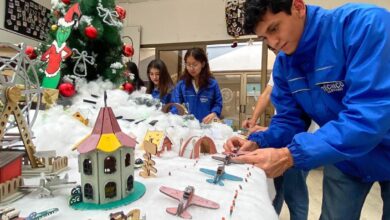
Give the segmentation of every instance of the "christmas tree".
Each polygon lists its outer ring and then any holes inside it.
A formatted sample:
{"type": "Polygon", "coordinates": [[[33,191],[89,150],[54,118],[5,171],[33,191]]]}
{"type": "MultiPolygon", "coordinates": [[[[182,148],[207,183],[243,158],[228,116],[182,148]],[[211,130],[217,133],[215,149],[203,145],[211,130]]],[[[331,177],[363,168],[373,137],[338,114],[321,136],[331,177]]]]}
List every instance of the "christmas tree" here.
{"type": "Polygon", "coordinates": [[[121,7],[115,4],[115,0],[52,0],[52,23],[51,30],[47,37],[47,41],[39,46],[37,53],[41,55],[36,67],[42,79],[41,85],[46,88],[57,88],[58,84],[62,77],[66,75],[71,76],[84,77],[88,80],[94,80],[100,77],[107,79],[117,84],[121,84],[130,80],[125,74],[126,68],[122,60],[123,56],[131,57],[134,51],[132,45],[123,43],[120,33],[122,26],[122,22],[126,15],[126,11],[121,7]]]}

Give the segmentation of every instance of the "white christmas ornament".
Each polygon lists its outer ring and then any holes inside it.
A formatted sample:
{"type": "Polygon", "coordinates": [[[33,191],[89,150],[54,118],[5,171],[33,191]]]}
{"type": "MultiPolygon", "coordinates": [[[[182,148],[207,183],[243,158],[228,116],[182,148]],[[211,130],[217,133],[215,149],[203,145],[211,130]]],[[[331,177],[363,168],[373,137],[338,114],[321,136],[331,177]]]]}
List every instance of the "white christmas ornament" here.
{"type": "Polygon", "coordinates": [[[87,76],[87,63],[91,65],[94,65],[95,61],[95,59],[93,56],[89,56],[87,52],[86,51],[82,51],[81,53],[76,49],[74,48],[73,50],[74,56],[72,56],[72,59],[77,59],[76,63],[75,63],[73,71],[74,75],[81,77],[83,77],[87,76]]]}
{"type": "Polygon", "coordinates": [[[118,14],[116,11],[111,11],[108,9],[103,7],[102,4],[99,3],[97,7],[98,14],[102,19],[103,17],[103,22],[107,24],[107,25],[121,27],[122,25],[122,23],[117,20],[118,14]]]}

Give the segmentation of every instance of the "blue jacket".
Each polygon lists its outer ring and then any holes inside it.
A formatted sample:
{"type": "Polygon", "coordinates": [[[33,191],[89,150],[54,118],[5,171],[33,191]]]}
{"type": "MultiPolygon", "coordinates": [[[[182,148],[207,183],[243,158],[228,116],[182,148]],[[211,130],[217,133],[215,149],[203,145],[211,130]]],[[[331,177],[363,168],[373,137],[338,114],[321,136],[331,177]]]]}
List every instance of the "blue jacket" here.
{"type": "Polygon", "coordinates": [[[304,31],[296,51],[290,56],[280,52],[276,60],[273,73],[275,85],[271,98],[278,112],[273,118],[269,129],[265,132],[252,134],[249,139],[255,141],[262,147],[288,147],[293,157],[295,166],[304,169],[308,169],[327,164],[334,164],[344,173],[357,177],[366,182],[381,180],[390,180],[390,13],[384,9],[370,5],[358,4],[348,4],[339,8],[329,11],[315,6],[307,6],[307,16],[304,31]],[[322,127],[313,134],[304,132],[308,128],[310,117],[322,127]]]}
{"type": "Polygon", "coordinates": [[[178,82],[173,93],[172,102],[183,104],[187,108],[189,113],[192,114],[200,121],[209,114],[213,112],[219,117],[220,117],[222,109],[222,96],[217,81],[214,79],[210,79],[209,85],[205,88],[200,88],[197,94],[192,84],[188,87],[186,86],[185,81],[181,80],[178,82]]]}
{"type": "Polygon", "coordinates": [[[166,104],[171,102],[171,98],[172,96],[171,92],[173,91],[169,91],[165,96],[160,99],[160,92],[159,90],[155,88],[152,92],[151,94],[153,98],[158,99],[159,99],[161,103],[166,104]]]}

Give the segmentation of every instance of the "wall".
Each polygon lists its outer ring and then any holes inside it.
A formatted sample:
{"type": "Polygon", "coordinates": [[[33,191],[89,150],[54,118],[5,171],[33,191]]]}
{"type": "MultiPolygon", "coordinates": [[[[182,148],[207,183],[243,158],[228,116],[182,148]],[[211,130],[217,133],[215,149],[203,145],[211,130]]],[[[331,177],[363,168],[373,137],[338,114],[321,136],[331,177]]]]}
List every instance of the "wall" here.
{"type": "MultiPolygon", "coordinates": [[[[121,6],[125,7],[127,11],[127,16],[125,25],[140,25],[142,29],[141,34],[141,45],[156,44],[179,43],[205,41],[226,40],[232,40],[231,36],[227,35],[226,28],[224,10],[226,0],[160,0],[158,1],[145,1],[134,3],[121,3],[121,6]]],[[[326,8],[332,8],[352,1],[342,0],[333,0],[329,1],[319,0],[309,0],[305,3],[320,5],[326,8]]],[[[354,2],[364,2],[376,4],[386,8],[390,10],[390,1],[378,0],[354,0],[354,2]]]]}
{"type": "Polygon", "coordinates": [[[158,1],[148,1],[136,3],[121,4],[126,8],[128,16],[127,19],[128,24],[135,25],[139,25],[142,27],[141,38],[141,45],[150,44],[156,44],[203,41],[210,41],[232,39],[226,32],[225,26],[224,7],[224,1],[220,0],[162,0],[158,1]]]}
{"type": "Polygon", "coordinates": [[[348,3],[352,2],[359,3],[365,3],[374,4],[388,9],[389,11],[390,9],[390,1],[382,0],[352,0],[354,1],[348,0],[332,0],[328,1],[320,0],[306,0],[305,2],[308,4],[319,5],[325,8],[332,8],[348,3]]]}
{"type": "MultiPolygon", "coordinates": [[[[5,8],[5,0],[0,0],[0,42],[17,43],[24,42],[29,45],[36,45],[40,42],[32,38],[27,37],[23,35],[17,34],[9,30],[4,28],[4,24],[5,8]]],[[[50,9],[51,7],[50,0],[35,0],[35,2],[44,6],[50,9]]]]}

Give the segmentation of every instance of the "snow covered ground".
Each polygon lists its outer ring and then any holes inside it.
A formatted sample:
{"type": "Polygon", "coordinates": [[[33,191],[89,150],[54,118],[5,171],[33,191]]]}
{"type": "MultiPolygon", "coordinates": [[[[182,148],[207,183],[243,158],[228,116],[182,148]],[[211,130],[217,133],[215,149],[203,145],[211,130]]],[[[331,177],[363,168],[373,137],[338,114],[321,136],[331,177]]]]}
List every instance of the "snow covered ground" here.
{"type": "MultiPolygon", "coordinates": [[[[217,169],[219,162],[213,159],[208,155],[202,155],[199,160],[194,160],[178,157],[180,142],[191,136],[198,135],[207,135],[215,140],[218,152],[222,152],[222,146],[226,139],[234,134],[232,129],[226,125],[214,123],[210,126],[202,126],[197,120],[186,120],[181,116],[163,113],[154,106],[136,104],[138,97],[151,98],[151,96],[134,91],[130,96],[123,91],[113,88],[112,84],[108,82],[97,81],[95,82],[78,84],[78,94],[72,98],[72,105],[67,107],[57,106],[45,111],[41,111],[33,128],[34,142],[38,151],[55,149],[58,155],[69,157],[70,168],[68,172],[70,181],[76,181],[80,184],[80,176],[78,172],[77,161],[78,152],[71,150],[74,145],[91,132],[100,108],[104,106],[103,92],[107,90],[107,106],[111,107],[116,116],[123,116],[118,121],[122,131],[135,137],[140,144],[145,134],[148,129],[166,131],[173,142],[173,150],[165,153],[159,158],[154,157],[158,171],[156,178],[144,179],[138,175],[139,170],[135,170],[135,180],[146,185],[146,193],[141,199],[129,205],[111,210],[101,211],[77,211],[67,206],[71,188],[64,188],[54,191],[54,198],[39,198],[36,192],[31,193],[10,205],[22,210],[21,216],[26,216],[33,211],[40,211],[50,208],[59,208],[59,213],[47,219],[109,219],[108,214],[122,210],[126,213],[135,208],[140,208],[141,215],[146,215],[146,219],[180,219],[165,212],[165,208],[170,207],[177,207],[177,201],[159,192],[159,187],[163,185],[183,190],[188,185],[195,186],[195,194],[220,203],[220,208],[216,210],[207,209],[193,206],[188,209],[194,219],[244,219],[269,220],[278,218],[272,206],[266,176],[262,170],[248,165],[230,165],[225,168],[225,172],[247,179],[242,182],[224,181],[225,186],[209,184],[205,180],[212,177],[199,171],[199,168],[217,169]],[[88,126],[86,126],[71,116],[77,111],[90,120],[88,126]],[[232,215],[230,215],[230,208],[237,189],[238,193],[232,215]],[[98,103],[96,104],[85,103],[84,98],[98,103]],[[154,120],[159,121],[153,126],[148,123],[154,120]],[[122,119],[135,119],[132,122],[122,119]],[[90,94],[99,96],[97,99],[90,94]]],[[[136,149],[136,158],[141,158],[143,153],[137,144],[136,149]]],[[[37,184],[38,178],[25,180],[29,184],[37,184]]]]}

